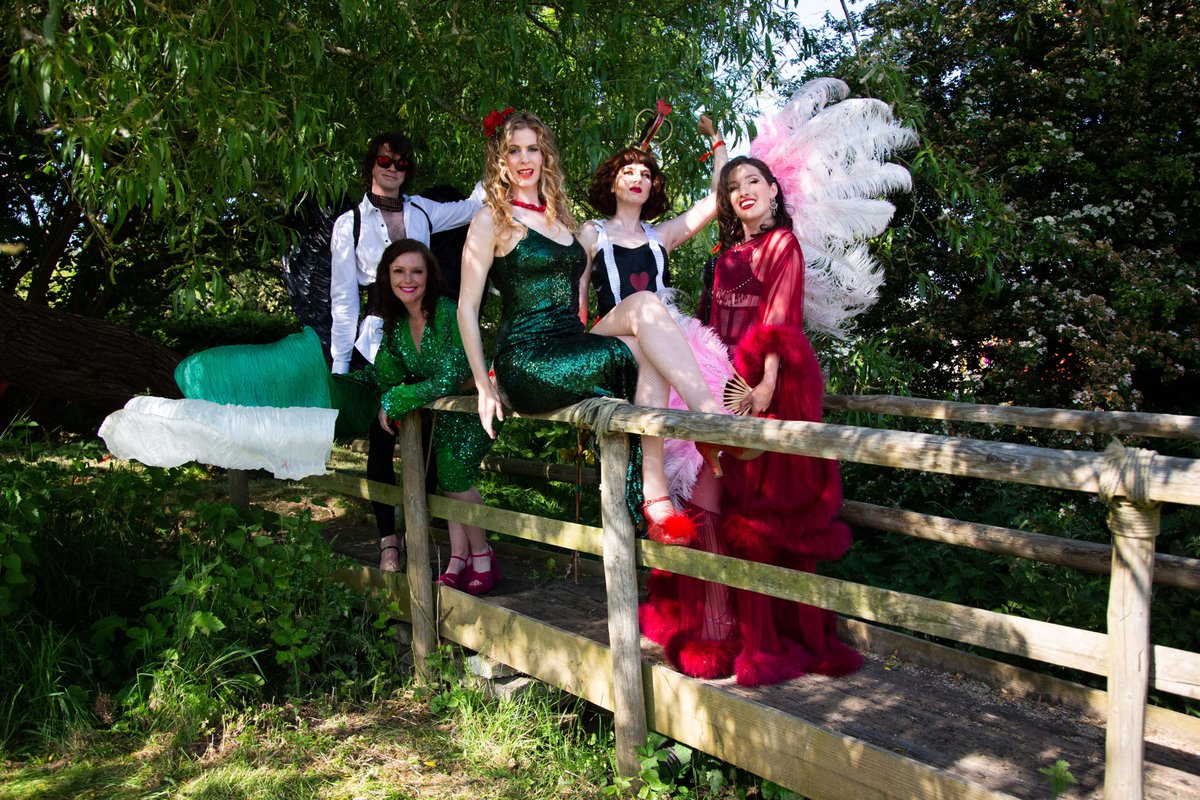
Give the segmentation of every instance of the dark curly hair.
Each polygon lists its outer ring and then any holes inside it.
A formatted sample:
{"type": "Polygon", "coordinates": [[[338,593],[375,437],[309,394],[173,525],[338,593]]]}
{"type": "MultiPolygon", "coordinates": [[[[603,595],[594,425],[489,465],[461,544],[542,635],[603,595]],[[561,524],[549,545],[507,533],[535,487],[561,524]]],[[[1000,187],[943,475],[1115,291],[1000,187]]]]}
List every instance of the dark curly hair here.
{"type": "Polygon", "coordinates": [[[440,297],[447,294],[447,289],[436,257],[426,245],[416,239],[404,238],[392,243],[384,250],[376,271],[376,278],[372,288],[372,305],[374,313],[382,318],[386,338],[391,338],[396,322],[408,318],[408,309],[391,288],[390,271],[391,265],[399,256],[414,252],[420,254],[424,262],[427,273],[425,294],[422,299],[422,308],[427,320],[432,320],[440,297]]]}
{"type": "Polygon", "coordinates": [[[592,178],[588,195],[589,204],[603,216],[610,217],[616,213],[616,200],[612,190],[618,174],[626,166],[632,164],[642,164],[649,168],[651,175],[651,187],[648,198],[641,208],[640,220],[653,220],[667,210],[666,177],[652,155],[636,148],[626,148],[618,152],[600,164],[592,178]]]}
{"type": "Polygon", "coordinates": [[[400,187],[401,195],[417,173],[414,150],[411,140],[404,134],[392,131],[380,134],[373,138],[369,144],[360,166],[364,192],[370,192],[373,184],[373,170],[377,157],[384,144],[388,145],[394,157],[397,156],[408,162],[409,165],[405,172],[405,178],[400,187]]]}
{"type": "Polygon", "coordinates": [[[742,242],[744,238],[744,228],[741,221],[737,216],[729,197],[728,182],[733,170],[741,166],[751,166],[758,170],[769,184],[775,185],[779,190],[776,197],[777,207],[770,222],[757,233],[763,233],[782,227],[790,230],[794,225],[787,207],[785,198],[777,180],[766,163],[758,159],[746,156],[740,156],[730,160],[721,172],[717,197],[717,216],[719,231],[719,240],[722,247],[732,247],[742,242]]]}

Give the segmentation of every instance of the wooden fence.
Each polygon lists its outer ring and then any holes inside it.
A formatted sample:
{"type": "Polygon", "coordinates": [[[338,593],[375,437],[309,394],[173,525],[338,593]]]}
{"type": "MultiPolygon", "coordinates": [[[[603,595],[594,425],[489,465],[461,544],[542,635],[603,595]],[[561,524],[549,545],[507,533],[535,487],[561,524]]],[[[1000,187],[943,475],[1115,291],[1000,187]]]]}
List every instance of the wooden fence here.
{"type": "MultiPolygon", "coordinates": [[[[402,495],[410,564],[429,564],[430,513],[531,541],[602,556],[607,592],[609,648],[579,640],[554,639],[524,618],[461,593],[436,589],[426,568],[409,569],[408,581],[367,570],[343,576],[351,582],[407,588],[415,660],[420,674],[442,635],[614,710],[618,770],[629,777],[639,772],[636,751],[651,727],[682,739],[672,725],[670,708],[647,702],[646,691],[681,702],[723,702],[722,714],[756,714],[667,669],[643,665],[637,617],[638,568],[655,567],[828,609],[846,617],[893,626],[1107,677],[1104,797],[1112,800],[1143,797],[1144,731],[1149,688],[1200,700],[1200,654],[1150,644],[1150,589],[1154,582],[1190,590],[1200,589],[1200,561],[1155,553],[1160,503],[1200,505],[1200,462],[1112,445],[1100,454],[989,441],[830,424],[756,419],[644,408],[598,399],[538,418],[600,429],[602,529],[426,495],[419,422],[412,414],[401,423],[402,489],[341,475],[308,479],[310,483],[354,496],[394,503],[402,495]],[[847,501],[843,521],[995,553],[1110,574],[1107,633],[1082,630],[795,571],[636,539],[623,499],[628,434],[646,434],[1097,494],[1108,502],[1112,547],[847,501]],[[504,636],[483,635],[484,629],[506,631],[504,636]]],[[[790,768],[770,756],[770,742],[787,728],[783,721],[759,712],[747,726],[768,750],[734,762],[811,797],[841,797],[847,786],[858,786],[858,797],[1003,797],[875,750],[815,728],[807,731],[806,756],[790,768]]],[[[908,398],[826,398],[826,408],[979,422],[1146,436],[1200,438],[1200,418],[1147,414],[1104,414],[946,403],[908,398]]],[[[720,733],[706,729],[691,732],[690,743],[724,758],[720,733]]],[[[525,464],[516,470],[574,482],[575,469],[525,464]]],[[[431,407],[475,413],[473,398],[445,398],[431,407]]]]}

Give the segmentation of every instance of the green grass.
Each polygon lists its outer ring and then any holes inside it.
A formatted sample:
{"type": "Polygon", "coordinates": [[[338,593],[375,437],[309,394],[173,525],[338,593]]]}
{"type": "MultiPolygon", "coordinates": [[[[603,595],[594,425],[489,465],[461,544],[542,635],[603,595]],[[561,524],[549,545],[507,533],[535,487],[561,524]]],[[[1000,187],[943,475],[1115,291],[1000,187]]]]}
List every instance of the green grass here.
{"type": "Polygon", "coordinates": [[[584,732],[582,714],[558,711],[545,696],[486,704],[478,694],[468,708],[437,716],[409,690],[372,705],[267,705],[235,715],[209,737],[181,743],[165,731],[142,735],[96,732],[67,744],[58,758],[48,763],[7,764],[0,768],[0,798],[253,798],[257,800],[308,798],[523,798],[594,798],[608,779],[609,735],[584,732]]]}

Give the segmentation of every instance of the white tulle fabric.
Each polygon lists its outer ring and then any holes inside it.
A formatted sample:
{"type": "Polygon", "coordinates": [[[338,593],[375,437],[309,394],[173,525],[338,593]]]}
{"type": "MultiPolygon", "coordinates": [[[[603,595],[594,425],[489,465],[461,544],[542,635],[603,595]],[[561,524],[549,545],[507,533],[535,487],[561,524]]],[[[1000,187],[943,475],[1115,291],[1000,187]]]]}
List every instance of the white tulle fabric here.
{"type": "Polygon", "coordinates": [[[281,479],[294,479],[325,474],[332,449],[337,410],[303,407],[281,408],[226,405],[200,400],[138,396],[131,399],[124,408],[109,415],[100,427],[99,434],[112,454],[120,458],[135,460],[150,466],[172,467],[193,461],[231,469],[264,469],[281,479]]]}
{"type": "Polygon", "coordinates": [[[894,205],[879,198],[888,192],[911,189],[911,176],[906,168],[886,161],[895,151],[916,144],[917,134],[895,122],[888,104],[868,98],[847,99],[850,87],[836,78],[820,78],[802,85],[780,111],[757,120],[758,134],[751,145],[750,155],[767,163],[779,182],[805,258],[805,327],[810,331],[844,339],[850,322],[876,301],[883,278],[864,241],[883,232],[894,214],[894,205]]]}

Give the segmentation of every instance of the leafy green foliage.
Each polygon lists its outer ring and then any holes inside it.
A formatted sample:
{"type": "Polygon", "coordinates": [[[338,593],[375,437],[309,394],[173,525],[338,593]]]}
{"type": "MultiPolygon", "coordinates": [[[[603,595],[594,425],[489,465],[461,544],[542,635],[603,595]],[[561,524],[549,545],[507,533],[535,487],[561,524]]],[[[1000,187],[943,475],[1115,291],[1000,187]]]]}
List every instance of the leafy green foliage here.
{"type": "Polygon", "coordinates": [[[150,334],[181,353],[190,353],[224,345],[265,344],[275,342],[297,331],[299,326],[294,319],[280,315],[269,315],[247,309],[219,315],[209,314],[190,314],[178,317],[170,317],[144,321],[140,327],[143,332],[150,334]]]}
{"type": "Polygon", "coordinates": [[[147,682],[144,677],[128,688],[124,701],[133,708],[154,711],[156,696],[177,696],[178,692],[163,692],[177,674],[196,676],[203,689],[198,693],[220,706],[261,686],[286,695],[315,690],[349,690],[356,684],[371,685],[395,656],[390,643],[382,641],[369,622],[354,614],[359,599],[345,586],[328,575],[333,556],[319,530],[307,517],[273,519],[261,510],[240,510],[226,504],[203,504],[185,524],[180,537],[180,568],[164,595],[144,605],[142,617],[134,623],[106,626],[106,632],[122,631],[128,640],[123,656],[132,664],[154,664],[147,682]]]}
{"type": "Polygon", "coordinates": [[[31,613],[0,617],[0,753],[13,753],[29,750],[48,751],[72,732],[88,725],[92,718],[90,685],[93,664],[84,641],[66,634],[31,613]]]}
{"type": "MultiPolygon", "coordinates": [[[[759,795],[770,800],[803,800],[800,796],[774,783],[758,778],[677,742],[672,742],[660,734],[651,731],[646,743],[637,749],[640,766],[636,796],[648,800],[664,800],[668,798],[743,797],[751,796],[746,788],[756,786],[759,795]]],[[[603,789],[606,796],[624,796],[633,792],[633,781],[617,776],[603,789]]]]}
{"type": "Polygon", "coordinates": [[[558,4],[410,4],[388,8],[326,0],[302,3],[289,0],[138,4],[69,0],[51,4],[22,4],[5,12],[5,115],[11,127],[0,161],[22,183],[9,199],[8,241],[29,243],[28,251],[0,281],[8,291],[27,280],[31,300],[103,310],[139,295],[147,283],[164,298],[239,271],[269,265],[290,235],[281,223],[288,208],[309,197],[326,203],[359,186],[356,161],[370,137],[381,130],[405,129],[418,145],[416,188],[441,183],[470,186],[480,173],[480,121],[489,110],[517,104],[541,115],[558,134],[574,196],[580,197],[594,164],[633,136],[638,112],[661,96],[676,106],[676,132],[661,144],[676,192],[693,195],[708,183],[707,169],[693,157],[703,147],[689,120],[703,107],[715,114],[731,132],[744,123],[734,113],[775,80],[781,60],[772,43],[786,39],[801,52],[813,44],[781,3],[751,0],[734,5],[668,0],[651,8],[632,0],[573,0],[558,4]],[[118,292],[95,290],[107,282],[118,292]]]}
{"type": "Polygon", "coordinates": [[[100,457],[96,445],[18,446],[6,438],[0,471],[9,489],[0,495],[0,521],[5,607],[0,622],[0,746],[6,751],[48,747],[67,730],[94,719],[128,725],[170,727],[186,737],[213,728],[228,710],[261,697],[316,692],[357,696],[388,691],[397,656],[389,631],[391,614],[362,615],[362,600],[329,575],[334,558],[318,527],[307,517],[279,518],[260,511],[241,511],[224,504],[195,504],[201,474],[194,470],[133,469],[100,457]]]}
{"type": "Polygon", "coordinates": [[[816,69],[850,76],[856,92],[882,98],[919,131],[923,142],[909,163],[916,183],[911,195],[898,198],[897,226],[884,251],[887,280],[881,301],[859,322],[864,334],[883,336],[897,358],[920,366],[911,383],[911,394],[1043,406],[1194,413],[1195,408],[1200,298],[1195,291],[1197,187],[1193,165],[1200,150],[1194,111],[1200,101],[1196,82],[1188,78],[1200,65],[1194,41],[1200,20],[1195,5],[1166,8],[1156,3],[922,2],[885,0],[869,6],[859,21],[871,31],[857,54],[833,46],[816,69]]]}
{"type": "MultiPolygon", "coordinates": [[[[491,453],[495,457],[539,461],[543,463],[573,466],[579,465],[585,470],[594,469],[598,462],[594,438],[584,434],[581,439],[578,431],[568,425],[521,418],[506,420],[503,431],[491,453]]],[[[482,490],[487,500],[552,518],[575,521],[577,494],[579,502],[579,522],[598,525],[600,517],[599,493],[591,487],[578,488],[574,485],[563,483],[551,483],[535,478],[522,478],[518,476],[495,480],[481,480],[482,490]]]]}
{"type": "Polygon", "coordinates": [[[430,677],[428,684],[417,691],[419,696],[427,696],[431,711],[439,716],[480,703],[482,699],[477,690],[467,688],[463,682],[462,651],[448,644],[442,644],[426,658],[426,664],[430,677]]]}
{"type": "Polygon", "coordinates": [[[1076,784],[1077,780],[1069,770],[1069,763],[1060,759],[1050,766],[1039,768],[1038,772],[1050,778],[1052,800],[1058,797],[1070,786],[1076,784]]]}
{"type": "Polygon", "coordinates": [[[37,564],[37,556],[32,545],[32,533],[39,525],[49,498],[49,492],[32,472],[4,462],[0,467],[0,484],[4,487],[0,492],[0,555],[0,617],[10,615],[22,606],[22,602],[34,592],[33,576],[26,573],[37,564]]]}

